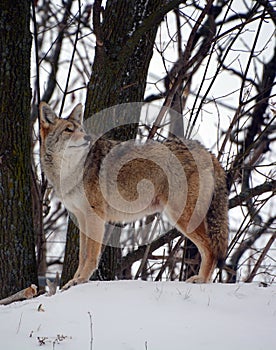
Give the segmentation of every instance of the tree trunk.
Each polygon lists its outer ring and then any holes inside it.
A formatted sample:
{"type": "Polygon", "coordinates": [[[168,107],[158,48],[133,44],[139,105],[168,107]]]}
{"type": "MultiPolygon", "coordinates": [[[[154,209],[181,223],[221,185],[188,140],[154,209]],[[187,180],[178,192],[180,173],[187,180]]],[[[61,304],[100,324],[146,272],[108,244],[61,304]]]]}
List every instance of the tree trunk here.
{"type": "Polygon", "coordinates": [[[77,227],[74,223],[70,218],[70,215],[68,218],[69,223],[68,224],[67,236],[66,240],[65,255],[64,259],[63,268],[60,284],[61,286],[65,285],[68,280],[72,279],[76,271],[78,266],[79,246],[79,231],[77,227]]]}
{"type": "MultiPolygon", "coordinates": [[[[97,39],[97,43],[92,72],[88,88],[84,119],[92,118],[92,123],[93,133],[97,134],[101,133],[103,120],[98,116],[92,117],[96,113],[115,105],[132,102],[143,102],[149,64],[152,56],[155,39],[158,27],[163,17],[153,15],[164,5],[162,0],[149,1],[145,0],[126,0],[108,1],[104,10],[101,7],[101,1],[96,0],[94,4],[94,14],[93,18],[94,30],[97,39]],[[154,17],[152,21],[147,21],[151,25],[144,25],[144,31],[142,25],[150,16],[154,17]]],[[[120,249],[107,245],[104,251],[99,268],[101,278],[108,279],[116,277],[114,260],[120,260],[121,253],[120,249]]],[[[121,140],[127,140],[135,137],[139,120],[139,111],[136,109],[129,124],[112,130],[108,133],[108,137],[121,140]]],[[[124,115],[116,115],[116,119],[121,118],[121,125],[125,124],[124,115]]],[[[66,249],[65,256],[70,256],[75,253],[66,249]]],[[[63,274],[63,281],[67,281],[69,276],[63,274]]],[[[73,237],[70,232],[69,237],[73,237]]]]}
{"type": "Polygon", "coordinates": [[[35,244],[32,217],[30,171],[31,157],[30,106],[31,97],[30,78],[31,37],[30,30],[30,1],[22,0],[13,5],[8,1],[2,1],[0,5],[0,116],[0,246],[0,278],[1,284],[0,299],[27,287],[33,283],[37,284],[37,272],[35,254],[35,244]]]}

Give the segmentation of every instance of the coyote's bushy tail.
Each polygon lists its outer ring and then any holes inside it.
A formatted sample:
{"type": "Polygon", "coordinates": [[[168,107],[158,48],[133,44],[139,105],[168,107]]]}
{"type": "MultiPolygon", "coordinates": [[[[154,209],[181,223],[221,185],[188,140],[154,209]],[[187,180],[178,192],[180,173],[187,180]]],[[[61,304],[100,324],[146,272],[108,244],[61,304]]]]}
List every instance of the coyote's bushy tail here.
{"type": "Polygon", "coordinates": [[[218,262],[217,265],[218,267],[222,267],[225,261],[228,245],[228,193],[224,171],[221,169],[217,169],[219,174],[215,178],[215,187],[213,197],[209,209],[207,213],[207,218],[208,232],[210,236],[212,244],[214,254],[215,254],[218,262]]]}

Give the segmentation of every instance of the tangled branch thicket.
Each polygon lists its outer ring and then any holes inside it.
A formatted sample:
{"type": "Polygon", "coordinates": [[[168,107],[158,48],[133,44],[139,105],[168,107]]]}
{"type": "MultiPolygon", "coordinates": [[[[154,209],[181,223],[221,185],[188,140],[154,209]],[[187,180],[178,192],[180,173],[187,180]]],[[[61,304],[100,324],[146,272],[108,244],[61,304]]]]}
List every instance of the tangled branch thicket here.
{"type": "MultiPolygon", "coordinates": [[[[149,70],[144,102],[172,108],[184,117],[171,121],[169,132],[187,137],[201,136],[204,144],[216,154],[226,170],[229,193],[229,250],[227,260],[220,279],[227,282],[260,280],[267,283],[275,282],[276,272],[275,220],[276,204],[274,195],[276,190],[275,167],[276,116],[275,99],[276,51],[275,31],[276,25],[275,1],[208,0],[204,1],[175,1],[175,8],[165,15],[159,27],[149,70]]],[[[37,155],[38,136],[36,119],[37,113],[36,107],[40,100],[49,101],[54,107],[66,112],[74,103],[85,102],[86,88],[90,77],[96,45],[108,45],[101,42],[100,33],[101,18],[105,16],[105,8],[101,1],[95,1],[93,14],[93,3],[77,1],[57,2],[45,0],[34,3],[33,21],[35,44],[33,66],[33,93],[34,156],[33,171],[34,178],[33,197],[36,204],[34,215],[37,221],[38,258],[41,276],[49,272],[51,265],[62,264],[63,246],[53,242],[65,240],[66,214],[61,205],[54,199],[41,172],[37,155]]],[[[137,248],[135,238],[122,240],[122,247],[126,247],[116,273],[120,278],[167,279],[184,280],[198,264],[198,254],[189,248],[187,241],[175,230],[166,227],[167,223],[161,218],[147,218],[154,220],[151,227],[164,226],[168,232],[149,245],[142,245],[137,248]]],[[[155,129],[151,129],[152,136],[163,132],[160,126],[164,122],[161,118],[155,129]]],[[[146,33],[149,22],[146,18],[136,30],[146,33]]],[[[116,23],[124,18],[113,18],[116,23]]],[[[153,123],[150,118],[142,123],[153,123]]],[[[130,224],[125,230],[132,229],[130,224]]]]}

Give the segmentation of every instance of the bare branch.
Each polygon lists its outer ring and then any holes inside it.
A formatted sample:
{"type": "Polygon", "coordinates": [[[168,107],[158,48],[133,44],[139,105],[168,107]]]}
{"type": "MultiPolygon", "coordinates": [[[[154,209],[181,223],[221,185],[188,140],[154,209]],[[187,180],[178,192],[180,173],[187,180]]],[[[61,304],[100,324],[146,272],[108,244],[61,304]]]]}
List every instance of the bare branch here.
{"type": "Polygon", "coordinates": [[[49,77],[47,86],[41,99],[42,100],[48,102],[50,99],[53,93],[56,86],[56,77],[59,66],[59,60],[61,52],[62,44],[64,36],[65,31],[68,26],[68,21],[71,11],[73,0],[68,0],[65,4],[64,15],[59,27],[59,33],[56,40],[55,45],[55,49],[52,55],[51,64],[52,68],[49,77]]]}
{"type": "Polygon", "coordinates": [[[103,35],[101,21],[100,16],[101,18],[102,6],[102,0],[95,0],[93,7],[93,21],[94,33],[96,37],[96,45],[102,47],[104,43],[103,42],[103,35]]]}
{"type": "Polygon", "coordinates": [[[161,109],[148,135],[148,139],[152,139],[160,126],[164,117],[164,116],[170,107],[174,97],[179,87],[182,83],[191,64],[189,61],[192,53],[192,48],[194,44],[196,37],[197,31],[203,20],[206,15],[210,9],[214,0],[209,0],[203,11],[201,13],[193,28],[189,37],[187,45],[183,57],[178,65],[178,72],[176,72],[177,75],[170,89],[167,93],[165,100],[161,109]]]}
{"type": "Polygon", "coordinates": [[[253,281],[254,278],[257,273],[258,269],[260,268],[261,264],[265,258],[268,252],[275,240],[276,236],[274,235],[272,235],[267,243],[260,256],[253,269],[250,274],[245,281],[246,282],[248,283],[253,281]]]}
{"type": "Polygon", "coordinates": [[[231,209],[239,205],[242,205],[242,203],[256,196],[263,194],[267,192],[271,192],[274,194],[276,191],[276,180],[273,180],[269,181],[264,183],[264,184],[257,186],[253,188],[250,188],[231,199],[229,201],[229,209],[231,209]]]}
{"type": "Polygon", "coordinates": [[[80,31],[81,17],[81,5],[80,0],[78,0],[78,23],[76,32],[75,39],[73,47],[73,50],[71,58],[66,81],[66,85],[65,87],[63,96],[60,109],[59,116],[61,116],[63,109],[65,101],[67,94],[70,78],[73,65],[74,61],[74,57],[76,52],[77,45],[79,38],[80,31]]]}
{"type": "MultiPolygon", "coordinates": [[[[140,246],[135,251],[128,253],[124,258],[123,256],[120,268],[122,270],[123,270],[130,266],[135,262],[143,258],[144,255],[147,249],[148,245],[142,245],[144,246],[140,246]]],[[[173,229],[167,232],[167,233],[151,243],[150,248],[148,253],[150,254],[157,249],[161,247],[165,244],[182,235],[180,232],[175,229],[173,229]]]]}
{"type": "Polygon", "coordinates": [[[246,251],[252,247],[252,246],[260,236],[266,232],[271,225],[272,225],[276,218],[276,216],[274,216],[269,219],[261,228],[256,230],[252,233],[251,234],[249,238],[244,241],[239,245],[237,249],[231,257],[230,262],[230,264],[228,264],[228,268],[230,268],[230,271],[234,272],[230,278],[231,283],[232,281],[233,283],[236,277],[235,274],[236,270],[237,272],[238,264],[242,256],[246,251]]]}
{"type": "Polygon", "coordinates": [[[176,253],[179,249],[182,242],[183,242],[185,238],[182,234],[181,236],[178,240],[176,244],[172,250],[169,256],[166,260],[164,264],[162,266],[155,280],[156,281],[162,280],[161,279],[163,274],[168,265],[170,264],[174,257],[176,253]]]}

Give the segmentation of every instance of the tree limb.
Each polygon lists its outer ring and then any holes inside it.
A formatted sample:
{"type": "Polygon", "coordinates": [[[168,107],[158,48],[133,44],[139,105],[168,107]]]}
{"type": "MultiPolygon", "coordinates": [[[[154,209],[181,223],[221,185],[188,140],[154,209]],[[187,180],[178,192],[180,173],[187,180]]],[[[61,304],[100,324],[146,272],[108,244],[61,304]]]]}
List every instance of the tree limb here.
{"type": "Polygon", "coordinates": [[[239,205],[242,205],[243,202],[254,197],[262,194],[267,192],[271,192],[274,194],[276,191],[276,180],[271,180],[253,188],[250,188],[241,193],[233,198],[232,197],[229,201],[229,209],[231,209],[239,205]]]}
{"type": "Polygon", "coordinates": [[[228,281],[229,282],[231,283],[236,282],[236,272],[238,268],[239,261],[245,252],[252,247],[252,246],[261,235],[264,234],[273,223],[274,222],[276,217],[274,216],[269,219],[261,228],[254,231],[249,238],[243,241],[239,246],[232,256],[230,262],[227,266],[228,270],[229,270],[230,274],[228,281]]]}
{"type": "MultiPolygon", "coordinates": [[[[119,269],[123,270],[130,266],[135,262],[143,258],[144,255],[146,250],[148,249],[148,245],[143,245],[138,247],[135,251],[128,253],[124,258],[123,256],[121,264],[119,269]]],[[[172,229],[154,241],[150,244],[150,248],[148,253],[150,254],[157,249],[161,247],[165,244],[182,235],[180,232],[175,229],[172,229]]]]}
{"type": "Polygon", "coordinates": [[[58,36],[55,43],[55,49],[52,56],[52,65],[51,63],[52,68],[49,77],[46,89],[41,100],[48,102],[50,99],[53,93],[56,86],[56,77],[59,66],[59,60],[65,31],[68,26],[67,22],[69,18],[71,11],[73,0],[68,0],[66,3],[66,7],[64,11],[64,15],[62,20],[60,24],[60,28],[58,36]]]}
{"type": "Polygon", "coordinates": [[[131,52],[134,50],[141,39],[141,37],[147,33],[148,31],[152,29],[154,25],[159,25],[163,19],[166,14],[177,7],[181,3],[185,4],[187,2],[184,0],[171,0],[166,3],[147,17],[140,26],[139,26],[128,40],[124,48],[121,53],[122,56],[126,57],[126,58],[131,56],[131,52]]]}
{"type": "Polygon", "coordinates": [[[272,235],[267,243],[260,256],[253,269],[250,274],[245,281],[245,282],[249,283],[252,282],[257,273],[257,272],[260,267],[262,262],[266,256],[269,250],[274,242],[274,241],[276,237],[275,235],[272,235]]]}
{"type": "Polygon", "coordinates": [[[161,109],[148,135],[148,139],[152,139],[160,126],[165,114],[171,106],[174,97],[179,87],[182,83],[185,76],[191,64],[190,59],[195,41],[197,37],[197,31],[201,24],[205,16],[209,11],[211,7],[214,0],[209,0],[206,5],[204,9],[201,13],[194,26],[190,34],[186,47],[184,54],[182,58],[179,62],[177,75],[174,80],[170,89],[167,93],[165,100],[161,109]]]}

